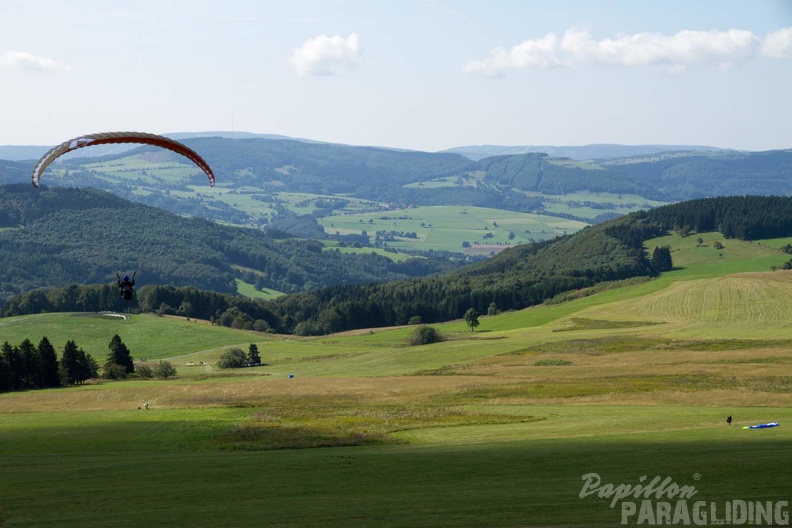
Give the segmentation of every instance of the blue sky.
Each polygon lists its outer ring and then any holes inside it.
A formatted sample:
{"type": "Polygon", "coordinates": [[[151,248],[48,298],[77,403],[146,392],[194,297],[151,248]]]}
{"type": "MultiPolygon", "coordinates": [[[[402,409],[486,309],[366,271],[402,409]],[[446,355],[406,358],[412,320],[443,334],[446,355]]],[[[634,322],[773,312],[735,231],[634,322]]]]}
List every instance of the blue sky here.
{"type": "Polygon", "coordinates": [[[276,134],[333,142],[435,151],[462,145],[581,145],[595,143],[708,145],[752,151],[792,147],[792,0],[607,1],[334,0],[159,0],[113,1],[0,0],[0,144],[53,144],[88,132],[131,130],[159,133],[229,130],[276,134]]]}

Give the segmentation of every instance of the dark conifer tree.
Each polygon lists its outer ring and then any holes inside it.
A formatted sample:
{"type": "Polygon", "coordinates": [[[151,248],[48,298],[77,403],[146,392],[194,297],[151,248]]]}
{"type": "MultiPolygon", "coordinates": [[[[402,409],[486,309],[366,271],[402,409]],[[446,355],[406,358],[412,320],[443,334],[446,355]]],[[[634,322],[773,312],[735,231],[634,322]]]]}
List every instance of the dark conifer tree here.
{"type": "Polygon", "coordinates": [[[653,253],[651,262],[652,266],[657,272],[670,271],[673,267],[672,259],[669,247],[655,247],[653,253]]]}
{"type": "Polygon", "coordinates": [[[25,339],[19,346],[19,351],[22,363],[22,382],[24,388],[32,388],[40,386],[39,374],[40,362],[38,350],[35,346],[29,339],[25,339]]]}
{"type": "Polygon", "coordinates": [[[261,359],[259,353],[257,345],[253,343],[249,344],[248,359],[249,363],[256,365],[261,363],[261,359]]]}
{"type": "Polygon", "coordinates": [[[82,349],[78,348],[76,344],[73,340],[69,340],[65,345],[61,361],[61,370],[65,378],[65,383],[74,384],[80,384],[89,379],[98,377],[98,371],[99,367],[97,363],[91,355],[85,353],[82,349]]]}
{"type": "Polygon", "coordinates": [[[39,374],[40,386],[45,387],[56,387],[60,385],[59,366],[56,353],[54,348],[47,337],[42,337],[38,346],[39,360],[39,374]]]}
{"type": "MultiPolygon", "coordinates": [[[[0,392],[11,391],[11,372],[10,367],[6,359],[5,354],[0,352],[0,392]]],[[[3,346],[5,347],[8,343],[6,342],[3,346]]]]}
{"type": "Polygon", "coordinates": [[[19,349],[17,346],[11,346],[8,342],[4,342],[0,351],[8,366],[9,377],[8,382],[9,390],[20,390],[23,386],[23,364],[19,349]]]}
{"type": "Polygon", "coordinates": [[[78,383],[79,362],[77,345],[74,341],[70,340],[65,345],[61,359],[60,368],[62,373],[61,377],[64,384],[73,384],[78,383]]]}
{"type": "Polygon", "coordinates": [[[123,343],[119,335],[115,334],[111,340],[108,346],[110,350],[107,357],[107,363],[123,366],[127,374],[130,374],[134,372],[134,362],[128,347],[123,343]]]}

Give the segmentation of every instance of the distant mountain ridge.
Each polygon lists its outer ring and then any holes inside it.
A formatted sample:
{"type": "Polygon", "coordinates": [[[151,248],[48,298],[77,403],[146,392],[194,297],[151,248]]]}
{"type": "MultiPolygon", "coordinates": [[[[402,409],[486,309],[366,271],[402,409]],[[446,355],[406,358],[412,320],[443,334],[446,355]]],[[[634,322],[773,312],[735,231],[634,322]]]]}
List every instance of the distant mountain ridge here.
{"type": "MultiPolygon", "coordinates": [[[[247,137],[247,133],[234,133],[237,138],[224,138],[207,131],[208,137],[182,138],[183,142],[201,154],[217,174],[217,190],[210,194],[194,188],[206,182],[183,157],[152,147],[132,145],[132,150],[103,156],[98,148],[81,149],[79,158],[57,160],[41,182],[45,185],[98,188],[176,213],[237,225],[259,224],[262,208],[270,218],[287,213],[278,201],[280,193],[298,193],[325,198],[311,198],[311,214],[344,214],[345,202],[350,199],[383,209],[402,209],[417,206],[472,206],[528,213],[551,214],[577,220],[575,208],[603,210],[602,214],[588,217],[596,223],[619,215],[621,195],[629,197],[631,207],[648,200],[667,203],[706,197],[736,195],[792,195],[792,149],[757,152],[727,150],[669,151],[655,152],[660,146],[650,147],[648,153],[623,157],[580,161],[541,153],[504,154],[475,161],[459,153],[407,151],[377,147],[353,146],[279,138],[247,137]],[[557,207],[558,196],[577,194],[564,210],[557,207]],[[602,192],[609,211],[593,201],[602,192]],[[246,200],[233,201],[221,195],[228,191],[246,200]]],[[[0,161],[0,184],[28,182],[35,160],[0,161]]]]}
{"type": "MultiPolygon", "coordinates": [[[[618,158],[672,151],[706,151],[729,150],[710,146],[688,145],[630,145],[608,144],[592,144],[580,146],[538,146],[534,145],[518,146],[489,145],[463,146],[437,151],[439,153],[457,153],[475,161],[492,156],[520,154],[542,152],[554,157],[566,157],[577,160],[618,158]]],[[[161,134],[167,137],[178,140],[196,138],[219,137],[229,139],[253,139],[290,140],[311,143],[341,144],[275,134],[267,134],[238,131],[205,131],[203,132],[177,132],[161,134]]],[[[0,160],[10,160],[15,161],[37,159],[55,145],[0,145],[0,160]]],[[[118,154],[133,149],[135,145],[107,145],[93,148],[90,157],[118,154]]],[[[81,152],[70,157],[86,157],[86,152],[81,152]]],[[[394,150],[410,150],[380,146],[379,148],[394,150]]],[[[349,146],[364,146],[362,145],[345,145],[349,146]]]]}
{"type": "Polygon", "coordinates": [[[711,146],[691,145],[632,145],[610,144],[590,144],[581,146],[511,146],[487,145],[454,147],[440,152],[444,152],[461,154],[475,161],[494,156],[527,154],[532,153],[545,153],[552,157],[559,157],[577,160],[592,160],[620,158],[649,155],[665,152],[709,152],[729,150],[711,146]]]}

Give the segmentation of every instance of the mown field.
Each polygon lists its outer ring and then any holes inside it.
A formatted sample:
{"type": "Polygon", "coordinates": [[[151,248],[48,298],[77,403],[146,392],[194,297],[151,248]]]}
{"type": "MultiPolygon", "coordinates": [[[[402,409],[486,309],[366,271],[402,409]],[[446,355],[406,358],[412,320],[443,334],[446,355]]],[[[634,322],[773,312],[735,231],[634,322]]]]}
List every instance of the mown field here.
{"type": "MultiPolygon", "coordinates": [[[[460,321],[437,326],[448,340],[424,347],[406,346],[412,327],[373,330],[315,338],[297,338],[236,331],[182,319],[135,315],[127,321],[54,314],[0,320],[0,338],[14,343],[45,334],[57,345],[71,338],[101,360],[111,336],[119,333],[136,358],[169,358],[179,371],[177,379],[90,383],[80,387],[0,394],[0,526],[619,526],[623,501],[581,493],[585,474],[598,473],[603,483],[638,485],[642,476],[668,478],[679,486],[695,487],[695,500],[706,504],[706,525],[724,517],[725,504],[740,501],[780,504],[790,500],[789,474],[792,470],[792,271],[769,271],[789,259],[774,247],[729,240],[721,252],[698,244],[695,237],[654,239],[647,246],[671,244],[675,270],[651,281],[583,293],[569,301],[483,318],[474,333],[460,321]],[[216,362],[224,348],[257,343],[265,366],[230,371],[217,369],[216,362]],[[743,425],[779,421],[781,427],[745,431],[743,425]]],[[[664,500],[676,508],[678,497],[650,500],[653,511],[664,500]]],[[[625,518],[627,525],[637,525],[638,514],[625,518]]]]}

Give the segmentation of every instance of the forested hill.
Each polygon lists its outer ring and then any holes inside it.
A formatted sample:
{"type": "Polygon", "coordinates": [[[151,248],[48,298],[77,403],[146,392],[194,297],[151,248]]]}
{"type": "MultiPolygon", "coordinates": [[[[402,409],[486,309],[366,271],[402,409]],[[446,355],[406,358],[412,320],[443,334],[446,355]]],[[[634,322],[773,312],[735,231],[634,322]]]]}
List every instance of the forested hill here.
{"type": "Polygon", "coordinates": [[[20,161],[11,161],[0,159],[0,184],[5,183],[18,183],[30,181],[31,176],[32,166],[30,162],[20,161]]]}
{"type": "Polygon", "coordinates": [[[792,149],[764,152],[740,153],[731,151],[705,152],[675,152],[605,161],[577,162],[535,153],[486,158],[477,162],[479,169],[485,174],[484,181],[504,187],[550,195],[571,193],[579,191],[633,194],[661,201],[681,201],[712,196],[749,195],[792,195],[792,149]]]}
{"type": "Polygon", "coordinates": [[[185,218],[154,208],[130,202],[103,191],[88,189],[58,188],[35,188],[29,184],[0,186],[0,305],[14,294],[35,288],[115,281],[115,272],[130,273],[137,270],[140,284],[166,284],[195,287],[222,292],[235,292],[235,277],[242,277],[259,285],[287,292],[296,292],[330,285],[402,279],[449,269],[453,264],[427,259],[412,259],[399,264],[375,254],[363,255],[343,254],[333,251],[324,251],[320,243],[307,240],[277,239],[261,231],[223,226],[198,218],[185,218]]]}

